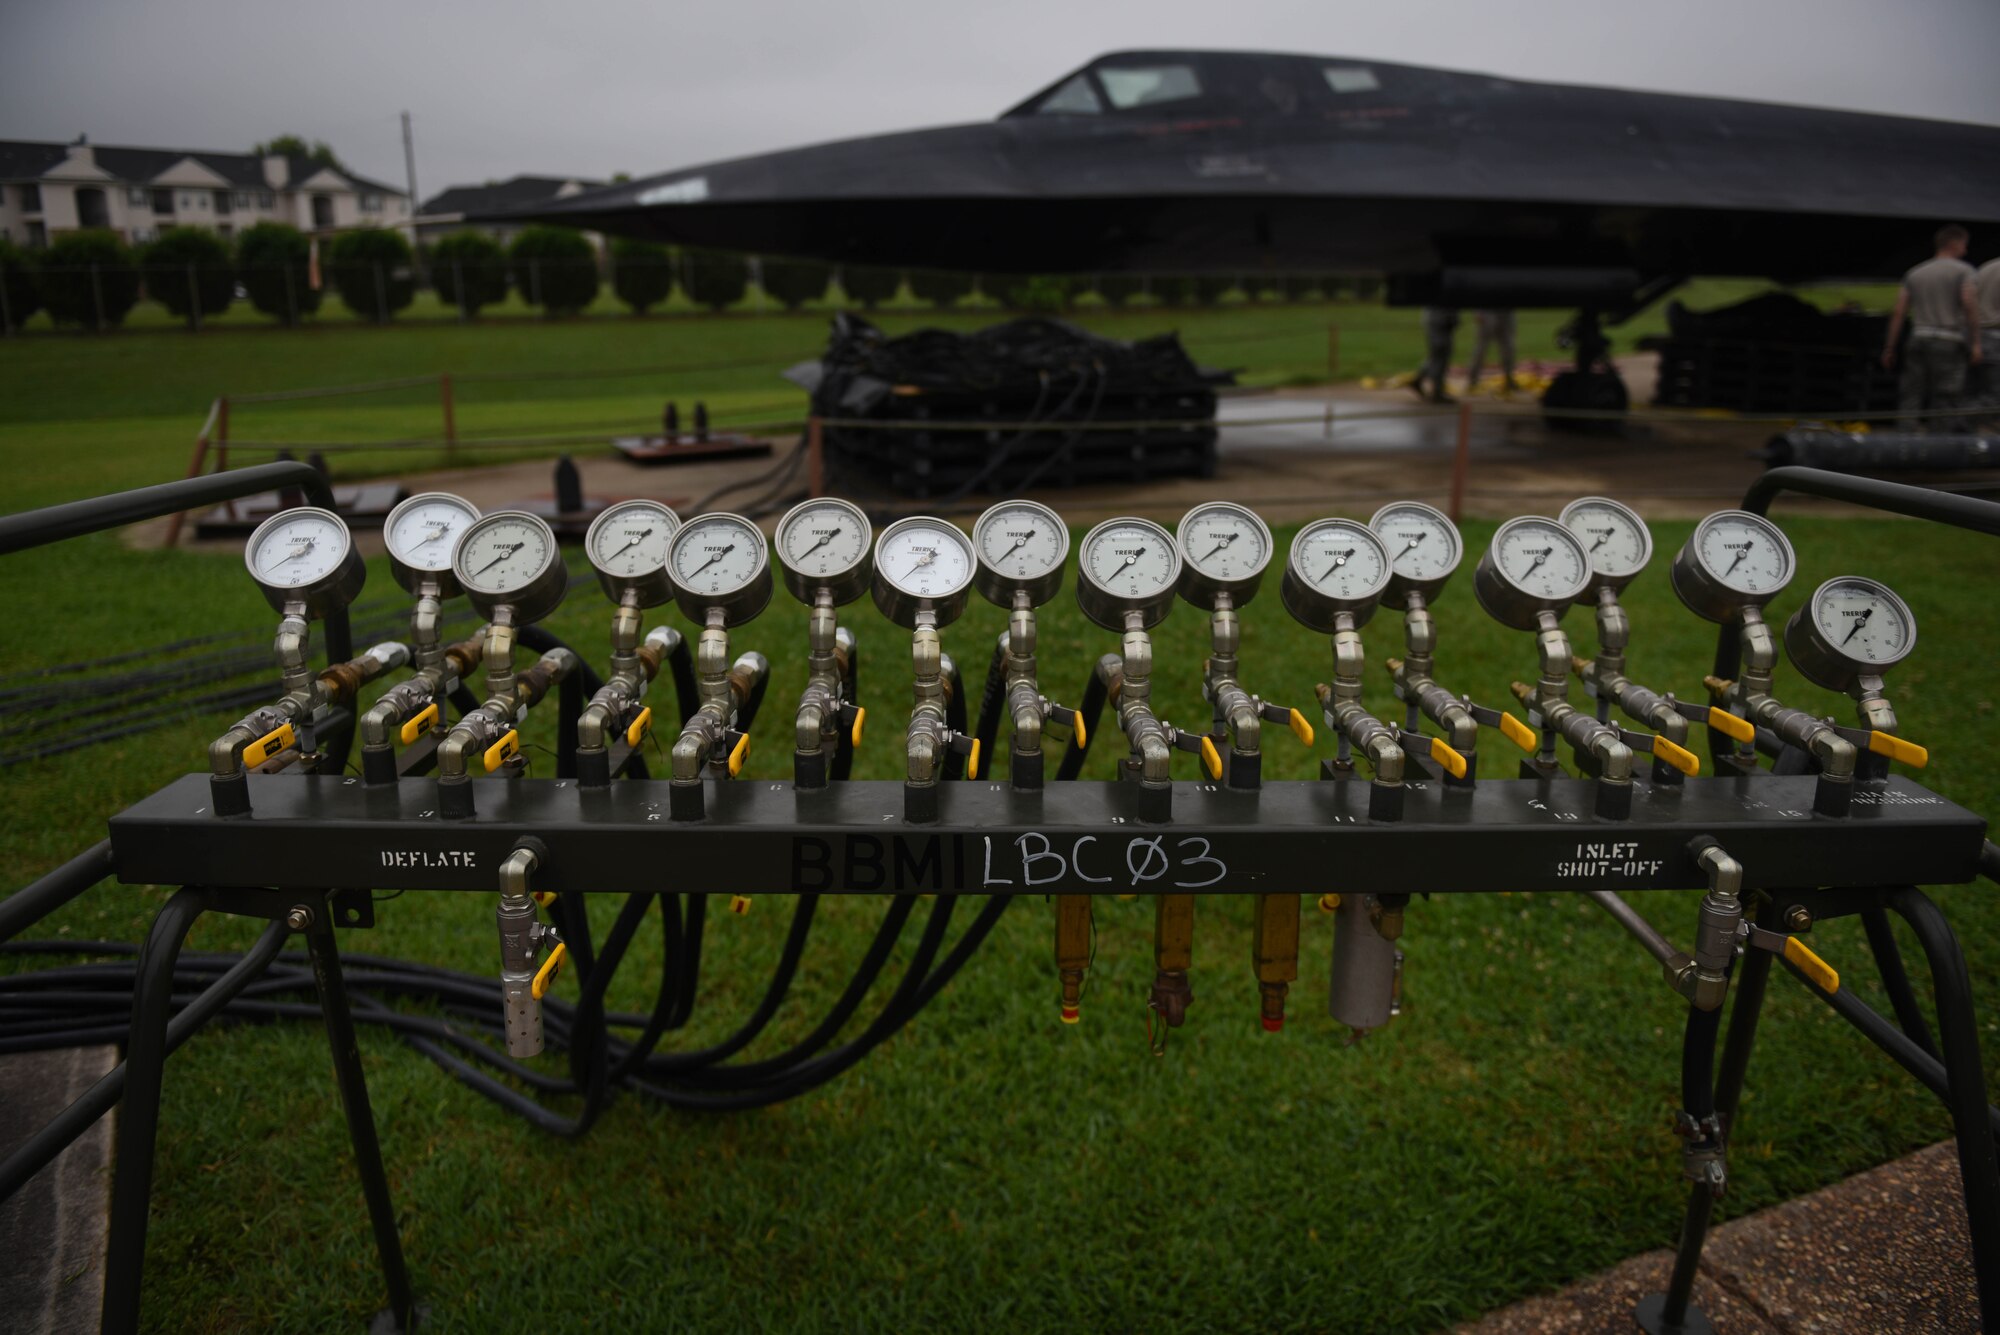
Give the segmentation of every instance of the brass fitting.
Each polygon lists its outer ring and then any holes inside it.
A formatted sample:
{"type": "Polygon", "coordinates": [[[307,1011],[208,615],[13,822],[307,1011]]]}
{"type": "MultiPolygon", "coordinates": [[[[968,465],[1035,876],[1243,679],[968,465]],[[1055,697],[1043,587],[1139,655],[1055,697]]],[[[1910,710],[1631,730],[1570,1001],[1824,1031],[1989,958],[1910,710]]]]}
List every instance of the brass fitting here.
{"type": "Polygon", "coordinates": [[[1080,1004],[1086,974],[1091,961],[1093,928],[1091,895],[1058,894],[1054,896],[1056,913],[1055,956],[1061,987],[1061,1019],[1066,1025],[1080,1022],[1080,1004]]]}
{"type": "Polygon", "coordinates": [[[1252,958],[1260,993],[1261,1026],[1267,1032],[1278,1032],[1284,1025],[1286,999],[1290,984],[1298,978],[1301,896],[1296,893],[1272,893],[1256,895],[1252,958]]]}
{"type": "Polygon", "coordinates": [[[1187,1009],[1193,999],[1190,978],[1194,901],[1193,894],[1162,894],[1155,897],[1155,951],[1156,973],[1148,1003],[1168,1028],[1178,1028],[1185,1022],[1187,1009]]]}

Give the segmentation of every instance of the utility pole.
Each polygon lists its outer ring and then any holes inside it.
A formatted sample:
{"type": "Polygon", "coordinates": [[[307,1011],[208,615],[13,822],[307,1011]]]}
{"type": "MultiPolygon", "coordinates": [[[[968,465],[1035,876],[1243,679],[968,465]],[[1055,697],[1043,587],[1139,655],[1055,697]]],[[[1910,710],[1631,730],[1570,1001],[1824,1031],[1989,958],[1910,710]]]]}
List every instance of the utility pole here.
{"type": "Polygon", "coordinates": [[[417,184],[411,114],[405,109],[401,114],[402,134],[406,165],[406,176],[408,196],[408,212],[410,232],[410,241],[413,252],[418,248],[418,236],[416,212],[418,207],[417,184]]]}

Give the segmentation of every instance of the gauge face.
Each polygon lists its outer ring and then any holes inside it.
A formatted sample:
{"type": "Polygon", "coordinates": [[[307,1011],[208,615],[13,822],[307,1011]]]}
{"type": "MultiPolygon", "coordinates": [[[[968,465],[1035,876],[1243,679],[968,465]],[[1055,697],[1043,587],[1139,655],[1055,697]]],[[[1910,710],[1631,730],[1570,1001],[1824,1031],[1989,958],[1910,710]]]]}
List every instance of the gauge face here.
{"type": "Polygon", "coordinates": [[[1597,575],[1621,582],[1640,574],[1650,559],[1653,545],[1648,528],[1635,512],[1615,501],[1601,497],[1586,497],[1572,502],[1561,512],[1560,519],[1581,542],[1593,570],[1597,575]]]}
{"type": "Polygon", "coordinates": [[[830,584],[838,582],[866,563],[873,531],[864,515],[853,504],[833,498],[820,498],[801,503],[785,515],[774,534],[777,553],[785,568],[802,576],[808,584],[830,584]]]}
{"type": "Polygon", "coordinates": [[[1857,577],[1842,577],[1825,583],[1815,592],[1810,605],[1810,617],[1819,636],[1834,654],[1867,668],[1882,669],[1901,661],[1913,647],[1916,629],[1913,614],[1896,594],[1875,581],[1857,577]]]}
{"type": "Polygon", "coordinates": [[[1388,551],[1394,575],[1419,586],[1439,585],[1457,568],[1462,556],[1462,543],[1455,525],[1441,512],[1428,505],[1414,502],[1396,502],[1382,508],[1372,518],[1369,525],[1388,551]]]}
{"type": "Polygon", "coordinates": [[[668,565],[676,587],[699,603],[724,598],[751,587],[766,570],[767,550],[763,532],[738,515],[718,513],[695,517],[682,525],[670,542],[668,565]]]}
{"type": "Polygon", "coordinates": [[[1787,538],[1773,525],[1761,517],[1742,511],[1725,511],[1703,520],[1691,541],[1693,555],[1708,576],[1729,591],[1760,600],[1768,599],[1783,589],[1793,575],[1793,555],[1787,538]]]}
{"type": "Polygon", "coordinates": [[[434,574],[450,571],[457,540],[480,516],[477,508],[456,495],[434,492],[411,496],[393,509],[384,526],[384,541],[392,557],[410,569],[434,574]]]}
{"type": "Polygon", "coordinates": [[[1139,519],[1108,520],[1087,534],[1081,553],[1080,575],[1096,588],[1116,600],[1145,601],[1173,588],[1181,562],[1172,538],[1158,525],[1139,519]]]}
{"type": "Polygon", "coordinates": [[[271,589],[305,590],[330,580],[339,572],[351,546],[346,525],[332,512],[305,506],[272,517],[253,533],[246,548],[246,563],[255,580],[271,589]]]}
{"type": "Polygon", "coordinates": [[[1344,519],[1321,519],[1301,529],[1290,551],[1290,569],[1300,587],[1314,595],[1343,604],[1364,605],[1379,597],[1391,574],[1390,558],[1381,540],[1368,528],[1358,522],[1344,519]]]}
{"type": "Polygon", "coordinates": [[[1005,579],[1025,583],[1035,582],[1060,569],[1068,556],[1069,540],[1067,528],[1053,511],[1034,502],[1006,501],[989,508],[975,522],[972,539],[981,563],[1005,579]]]}
{"type": "Polygon", "coordinates": [[[589,528],[585,544],[588,557],[599,573],[618,579],[635,579],[662,571],[671,539],[680,522],[672,510],[656,501],[637,499],[618,503],[603,511],[589,528]]]}
{"type": "Polygon", "coordinates": [[[921,600],[943,601],[950,599],[970,586],[975,558],[971,542],[960,529],[946,521],[924,517],[916,517],[896,522],[884,531],[875,553],[876,569],[881,578],[904,596],[921,600]]]}
{"type": "Polygon", "coordinates": [[[1570,530],[1554,519],[1532,516],[1509,521],[1497,532],[1490,551],[1493,569],[1514,589],[1537,602],[1551,606],[1565,606],[1582,594],[1591,579],[1591,565],[1582,545],[1570,530]]]}
{"type": "Polygon", "coordinates": [[[558,559],[557,541],[550,527],[538,517],[521,511],[502,511],[485,516],[466,529],[454,554],[453,568],[461,584],[470,592],[498,602],[525,590],[558,559]]]}
{"type": "Polygon", "coordinates": [[[1183,560],[1193,569],[1216,584],[1231,585],[1254,580],[1269,563],[1273,545],[1268,529],[1257,515],[1242,506],[1226,502],[1211,502],[1190,510],[1181,520],[1176,533],[1183,560]]]}

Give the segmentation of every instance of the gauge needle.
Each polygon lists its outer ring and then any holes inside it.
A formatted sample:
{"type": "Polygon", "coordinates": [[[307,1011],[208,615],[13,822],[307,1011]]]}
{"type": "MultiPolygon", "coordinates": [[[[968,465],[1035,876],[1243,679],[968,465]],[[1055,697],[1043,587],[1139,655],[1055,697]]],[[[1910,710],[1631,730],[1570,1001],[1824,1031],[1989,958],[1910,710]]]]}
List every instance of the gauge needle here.
{"type": "Polygon", "coordinates": [[[1608,539],[1610,535],[1607,533],[1599,536],[1589,550],[1593,552],[1603,545],[1608,539]]]}
{"type": "Polygon", "coordinates": [[[475,578],[519,552],[526,545],[524,540],[510,545],[505,545],[505,549],[491,561],[472,574],[475,578]]]}
{"type": "Polygon", "coordinates": [[[936,549],[924,550],[916,562],[906,572],[905,578],[934,561],[936,554],[936,549]]]}
{"type": "Polygon", "coordinates": [[[700,567],[699,567],[687,577],[692,578],[720,560],[734,550],[734,543],[729,543],[716,552],[700,567]]]}
{"type": "Polygon", "coordinates": [[[1344,564],[1352,555],[1355,549],[1351,547],[1338,555],[1333,564],[1320,578],[1316,583],[1322,583],[1344,564]]]}
{"type": "Polygon", "coordinates": [[[802,560],[828,543],[833,537],[837,536],[843,531],[837,527],[824,534],[810,547],[804,552],[799,554],[797,559],[802,560]]]}
{"type": "Polygon", "coordinates": [[[1527,571],[1523,572],[1523,577],[1533,572],[1546,562],[1552,548],[1537,554],[1527,571]]]}
{"type": "Polygon", "coordinates": [[[1228,547],[1238,535],[1233,533],[1220,538],[1212,549],[1199,560],[1198,564],[1204,563],[1212,556],[1228,547]]]}
{"type": "Polygon", "coordinates": [[[416,546],[420,547],[435,542],[451,531],[451,525],[446,524],[435,528],[431,534],[416,546]]]}
{"type": "Polygon", "coordinates": [[[1417,534],[1407,542],[1405,550],[1406,552],[1415,548],[1428,536],[1427,530],[1417,534]]]}
{"type": "Polygon", "coordinates": [[[622,548],[603,559],[608,562],[637,546],[654,531],[650,526],[642,531],[622,548]]]}
{"type": "Polygon", "coordinates": [[[264,569],[269,570],[280,564],[284,564],[301,557],[311,550],[316,543],[315,539],[307,539],[296,547],[287,555],[277,561],[268,564],[264,569]]]}
{"type": "Polygon", "coordinates": [[[1848,633],[1841,642],[1843,646],[1854,637],[1857,632],[1864,628],[1872,614],[1872,607],[1863,610],[1848,633]]]}
{"type": "Polygon", "coordinates": [[[1036,536],[1038,530],[1031,529],[1025,533],[998,559],[1003,560],[1022,548],[1025,544],[1036,536]]]}
{"type": "Polygon", "coordinates": [[[1147,550],[1144,546],[1136,549],[1127,555],[1119,568],[1121,570],[1135,563],[1147,550]]]}
{"type": "Polygon", "coordinates": [[[1747,540],[1743,547],[1739,549],[1735,558],[1724,574],[1725,579],[1745,559],[1753,543],[1747,540]]]}

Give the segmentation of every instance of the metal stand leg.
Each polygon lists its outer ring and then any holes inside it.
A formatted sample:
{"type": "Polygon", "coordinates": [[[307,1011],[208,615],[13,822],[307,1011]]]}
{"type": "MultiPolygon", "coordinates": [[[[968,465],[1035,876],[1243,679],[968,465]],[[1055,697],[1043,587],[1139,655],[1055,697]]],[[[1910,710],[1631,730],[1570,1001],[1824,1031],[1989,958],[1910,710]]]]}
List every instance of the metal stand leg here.
{"type": "Polygon", "coordinates": [[[138,958],[122,1107],[118,1123],[101,1326],[106,1335],[123,1335],[138,1329],[151,1186],[175,967],[188,930],[209,905],[207,891],[183,887],[157,914],[138,958]]]}
{"type": "MultiPolygon", "coordinates": [[[[1654,1335],[1706,1335],[1714,1329],[1692,1302],[1692,1290],[1715,1198],[1707,1187],[1698,1183],[1692,1187],[1667,1293],[1643,1298],[1635,1314],[1640,1327],[1654,1335]]],[[[1732,1132],[1774,956],[1754,949],[1740,959],[1734,1000],[1717,1076],[1715,1106],[1726,1136],[1732,1132]]]]}
{"type": "Polygon", "coordinates": [[[334,934],[328,919],[329,905],[323,900],[311,906],[312,917],[306,931],[323,1018],[332,1053],[335,1074],[381,1264],[390,1306],[377,1316],[371,1328],[375,1332],[403,1332],[414,1328],[418,1317],[392,1204],[334,934]]]}
{"type": "Polygon", "coordinates": [[[2000,1157],[1989,1129],[1983,1070],[1966,962],[1952,929],[1935,903],[1914,887],[1901,887],[1892,896],[1888,905],[1909,923],[1924,950],[1931,971],[1943,1057],[1949,1081],[1949,1106],[1953,1119],[1982,1311],[1991,1325],[2000,1315],[2000,1157]]]}
{"type": "Polygon", "coordinates": [[[1884,986],[1899,1024],[1906,1035],[1924,1051],[1934,1057],[1938,1055],[1937,1047],[1919,1007],[1886,911],[1878,905],[1860,910],[1860,916],[1884,986]]]}

